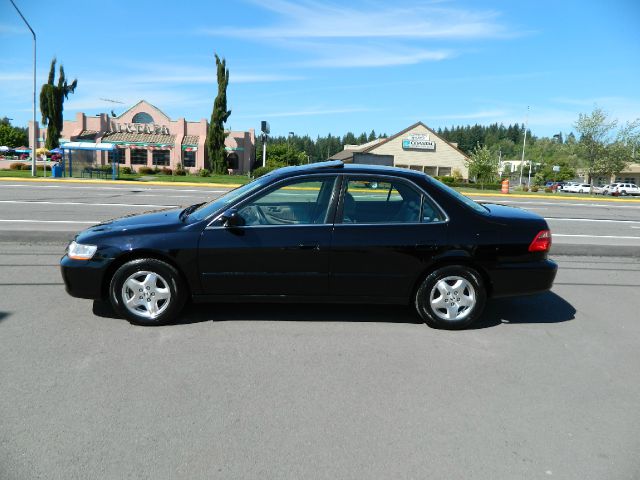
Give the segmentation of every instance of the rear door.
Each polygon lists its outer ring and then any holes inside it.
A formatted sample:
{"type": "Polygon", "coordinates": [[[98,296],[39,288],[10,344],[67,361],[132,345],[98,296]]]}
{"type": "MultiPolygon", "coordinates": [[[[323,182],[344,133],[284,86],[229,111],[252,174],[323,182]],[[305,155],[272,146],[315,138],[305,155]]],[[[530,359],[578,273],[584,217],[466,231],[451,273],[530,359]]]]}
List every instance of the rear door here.
{"type": "Polygon", "coordinates": [[[332,242],[330,292],[334,296],[389,298],[406,298],[411,292],[417,278],[434,256],[447,242],[447,217],[440,207],[413,183],[400,177],[346,174],[343,178],[343,182],[332,242]]]}

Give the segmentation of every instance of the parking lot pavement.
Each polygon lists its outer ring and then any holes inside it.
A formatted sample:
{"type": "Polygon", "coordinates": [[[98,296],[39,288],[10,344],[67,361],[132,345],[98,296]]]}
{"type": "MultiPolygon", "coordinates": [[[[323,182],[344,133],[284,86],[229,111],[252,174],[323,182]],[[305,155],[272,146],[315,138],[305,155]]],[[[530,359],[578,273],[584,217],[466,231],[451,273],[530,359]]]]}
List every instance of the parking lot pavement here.
{"type": "Polygon", "coordinates": [[[415,478],[480,479],[546,478],[572,479],[639,478],[640,378],[640,333],[639,312],[640,260],[627,258],[556,257],[561,267],[552,293],[491,302],[477,327],[463,332],[436,331],[418,323],[409,308],[319,305],[200,305],[188,308],[181,324],[155,328],[136,327],[116,318],[103,304],[67,297],[56,266],[64,244],[36,245],[25,243],[0,243],[0,386],[0,478],[9,480],[31,478],[65,479],[106,478],[275,478],[366,479],[415,478]]]}

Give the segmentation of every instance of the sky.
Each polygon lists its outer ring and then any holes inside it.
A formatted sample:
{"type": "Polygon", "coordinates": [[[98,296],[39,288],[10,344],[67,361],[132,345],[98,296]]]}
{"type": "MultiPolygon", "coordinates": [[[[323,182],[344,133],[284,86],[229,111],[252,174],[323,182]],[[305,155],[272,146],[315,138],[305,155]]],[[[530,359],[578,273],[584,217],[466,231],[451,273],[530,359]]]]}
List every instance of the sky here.
{"type": "MultiPolygon", "coordinates": [[[[394,134],[420,120],[433,129],[456,125],[526,122],[534,135],[545,136],[573,131],[579,113],[590,113],[596,105],[623,123],[640,117],[640,0],[524,1],[397,1],[251,0],[222,1],[106,0],[14,0],[37,35],[36,95],[47,78],[52,57],[63,63],[68,80],[78,78],[78,87],[64,104],[64,118],[73,119],[77,111],[91,115],[113,111],[119,115],[143,98],[173,118],[209,119],[217,89],[214,53],[225,59],[229,70],[228,105],[232,112],[226,127],[235,130],[260,129],[261,119],[270,122],[272,135],[320,135],[370,132],[394,134]]],[[[31,34],[9,0],[0,0],[0,117],[10,117],[14,125],[25,126],[32,117],[33,87],[33,42],[31,34]]]]}

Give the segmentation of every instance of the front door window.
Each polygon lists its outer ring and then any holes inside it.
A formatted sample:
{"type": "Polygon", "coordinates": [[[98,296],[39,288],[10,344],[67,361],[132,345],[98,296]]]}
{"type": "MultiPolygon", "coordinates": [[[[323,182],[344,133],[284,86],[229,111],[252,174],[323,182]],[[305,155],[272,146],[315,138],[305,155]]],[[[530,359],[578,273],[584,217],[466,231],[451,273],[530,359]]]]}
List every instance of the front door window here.
{"type": "Polygon", "coordinates": [[[287,183],[245,203],[238,209],[238,213],[244,220],[244,226],[275,225],[306,225],[323,224],[327,222],[329,206],[335,182],[335,177],[298,180],[287,183]]]}

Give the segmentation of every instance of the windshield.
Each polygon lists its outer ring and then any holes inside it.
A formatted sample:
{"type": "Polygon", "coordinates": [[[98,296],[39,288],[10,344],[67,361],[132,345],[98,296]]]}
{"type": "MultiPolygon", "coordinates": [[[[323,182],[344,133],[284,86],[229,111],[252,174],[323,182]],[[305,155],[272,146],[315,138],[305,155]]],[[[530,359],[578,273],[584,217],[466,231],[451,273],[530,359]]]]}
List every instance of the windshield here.
{"type": "Polygon", "coordinates": [[[489,211],[488,208],[476,202],[470,198],[462,194],[456,190],[437,180],[431,177],[430,178],[433,185],[447,193],[453,196],[466,205],[471,208],[480,213],[486,214],[489,211]]]}
{"type": "Polygon", "coordinates": [[[261,188],[261,187],[271,182],[271,175],[265,175],[249,183],[230,191],[224,195],[208,203],[191,213],[190,218],[197,220],[202,220],[216,212],[223,209],[231,204],[236,200],[244,195],[261,188]]]}

